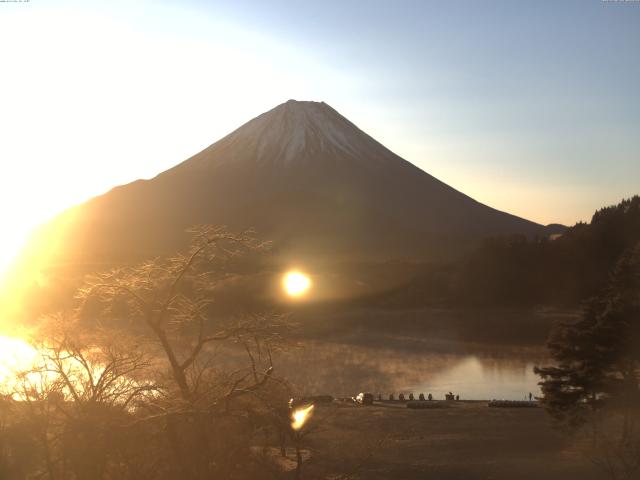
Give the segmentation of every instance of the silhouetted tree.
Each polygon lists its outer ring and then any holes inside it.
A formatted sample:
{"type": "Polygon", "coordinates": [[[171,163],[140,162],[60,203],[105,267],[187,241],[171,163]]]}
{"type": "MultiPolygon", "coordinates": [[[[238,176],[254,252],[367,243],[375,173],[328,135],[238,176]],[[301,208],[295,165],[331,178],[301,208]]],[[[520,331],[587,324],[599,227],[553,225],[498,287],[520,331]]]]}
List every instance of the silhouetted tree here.
{"type": "Polygon", "coordinates": [[[35,461],[23,463],[34,476],[61,480],[71,475],[77,479],[98,479],[113,476],[127,478],[122,471],[114,472],[114,466],[122,465],[121,455],[126,444],[125,426],[131,421],[130,415],[137,402],[157,392],[156,386],[143,375],[151,365],[145,355],[137,351],[125,335],[95,331],[88,335],[82,332],[72,317],[52,316],[45,319],[40,326],[37,338],[32,342],[38,353],[32,368],[17,373],[12,395],[16,401],[14,407],[15,415],[11,423],[13,428],[24,428],[29,435],[30,449],[37,454],[35,461]]]}
{"type": "Polygon", "coordinates": [[[582,318],[578,322],[560,325],[549,340],[549,347],[556,366],[535,369],[542,378],[543,403],[558,425],[572,432],[588,430],[591,434],[590,451],[595,462],[606,470],[612,478],[636,479],[640,468],[640,242],[634,248],[627,250],[618,261],[602,294],[586,304],[582,318]]]}

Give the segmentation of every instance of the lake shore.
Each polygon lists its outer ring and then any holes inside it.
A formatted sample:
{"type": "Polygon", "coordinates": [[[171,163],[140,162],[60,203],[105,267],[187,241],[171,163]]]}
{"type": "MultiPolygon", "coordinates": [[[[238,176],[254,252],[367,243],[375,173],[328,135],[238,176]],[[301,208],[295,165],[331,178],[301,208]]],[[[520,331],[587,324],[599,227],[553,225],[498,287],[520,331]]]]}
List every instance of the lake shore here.
{"type": "Polygon", "coordinates": [[[314,453],[304,466],[302,478],[326,478],[423,480],[432,478],[440,480],[501,479],[575,479],[588,480],[599,478],[599,474],[578,449],[552,428],[546,412],[541,408],[489,408],[484,401],[447,402],[447,408],[415,410],[391,407],[387,404],[362,407],[339,403],[318,406],[308,425],[309,433],[303,438],[303,447],[314,453]]]}

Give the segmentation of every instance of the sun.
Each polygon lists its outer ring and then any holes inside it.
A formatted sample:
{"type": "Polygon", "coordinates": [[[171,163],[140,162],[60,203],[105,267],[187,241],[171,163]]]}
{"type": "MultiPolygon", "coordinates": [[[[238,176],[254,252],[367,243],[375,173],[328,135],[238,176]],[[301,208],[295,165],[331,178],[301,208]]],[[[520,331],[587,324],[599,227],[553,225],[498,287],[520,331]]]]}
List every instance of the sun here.
{"type": "Polygon", "coordinates": [[[298,271],[290,271],[285,274],[282,283],[284,289],[287,294],[292,297],[299,297],[305,294],[311,286],[311,279],[306,275],[298,271]]]}

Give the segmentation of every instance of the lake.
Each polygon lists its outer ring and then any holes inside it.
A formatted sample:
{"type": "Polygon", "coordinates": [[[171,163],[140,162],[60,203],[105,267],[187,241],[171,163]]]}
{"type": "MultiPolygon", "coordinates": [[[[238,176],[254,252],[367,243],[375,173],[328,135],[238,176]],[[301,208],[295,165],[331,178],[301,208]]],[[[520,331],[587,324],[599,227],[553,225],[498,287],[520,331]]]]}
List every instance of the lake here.
{"type": "Polygon", "coordinates": [[[371,347],[359,345],[308,341],[292,351],[282,355],[277,361],[276,367],[280,374],[289,380],[301,395],[326,394],[337,396],[352,396],[361,391],[367,391],[387,397],[392,393],[397,397],[399,393],[419,395],[431,393],[437,399],[444,399],[444,394],[450,391],[464,399],[484,400],[497,399],[522,400],[531,392],[535,396],[539,395],[538,378],[533,371],[534,366],[546,363],[544,348],[507,348],[503,346],[491,348],[483,347],[474,352],[472,345],[464,352],[449,353],[442,351],[404,351],[393,348],[371,347]]]}

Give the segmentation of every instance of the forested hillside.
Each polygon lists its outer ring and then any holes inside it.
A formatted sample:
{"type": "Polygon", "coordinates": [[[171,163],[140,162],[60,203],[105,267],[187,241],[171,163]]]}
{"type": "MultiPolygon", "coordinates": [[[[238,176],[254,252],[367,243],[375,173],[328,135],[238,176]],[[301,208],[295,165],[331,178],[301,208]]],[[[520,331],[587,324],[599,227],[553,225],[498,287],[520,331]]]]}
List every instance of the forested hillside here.
{"type": "Polygon", "coordinates": [[[435,267],[428,266],[409,283],[387,294],[381,301],[387,304],[411,306],[434,303],[480,305],[510,305],[515,306],[543,304],[574,306],[600,291],[608,279],[609,273],[622,253],[640,242],[640,196],[636,196],[596,211],[589,223],[578,223],[558,238],[529,238],[519,235],[504,236],[487,238],[482,245],[460,261],[435,267]]]}

